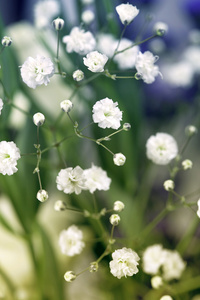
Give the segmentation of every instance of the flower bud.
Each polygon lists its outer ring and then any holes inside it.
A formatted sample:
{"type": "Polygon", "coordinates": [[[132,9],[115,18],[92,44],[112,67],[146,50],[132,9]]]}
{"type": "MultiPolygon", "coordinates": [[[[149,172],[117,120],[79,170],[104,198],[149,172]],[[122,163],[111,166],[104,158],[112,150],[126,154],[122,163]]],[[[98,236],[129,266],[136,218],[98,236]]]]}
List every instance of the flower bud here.
{"type": "Polygon", "coordinates": [[[69,100],[63,100],[60,104],[61,109],[65,112],[67,113],[70,112],[73,107],[73,105],[71,101],[69,100]]]}
{"type": "Polygon", "coordinates": [[[95,17],[94,12],[88,9],[88,10],[83,11],[82,15],[81,16],[82,21],[86,24],[90,24],[94,19],[95,17]]]}
{"type": "Polygon", "coordinates": [[[116,153],[115,155],[114,153],[113,160],[115,165],[119,166],[123,166],[125,164],[126,158],[122,153],[116,153]]]}
{"type": "Polygon", "coordinates": [[[175,186],[174,181],[170,180],[166,180],[163,185],[166,191],[168,191],[173,190],[175,186]]]}
{"type": "Polygon", "coordinates": [[[190,125],[185,128],[185,132],[186,136],[190,137],[191,136],[192,136],[198,132],[196,131],[198,131],[196,127],[192,125],[190,125]]]}
{"type": "Polygon", "coordinates": [[[172,297],[168,295],[165,295],[161,297],[160,300],[173,300],[173,298],[172,297]]]}
{"type": "Polygon", "coordinates": [[[120,220],[120,216],[117,214],[112,214],[109,219],[111,224],[114,226],[117,226],[119,224],[120,220]]]}
{"type": "Polygon", "coordinates": [[[40,126],[44,124],[45,120],[45,116],[41,113],[39,112],[33,115],[33,121],[36,126],[40,126]]]}
{"type": "Polygon", "coordinates": [[[49,198],[48,194],[46,190],[42,189],[43,190],[39,190],[36,197],[37,197],[37,198],[40,202],[44,202],[49,198]]]}
{"type": "Polygon", "coordinates": [[[64,278],[67,282],[71,282],[75,280],[76,278],[76,274],[72,271],[68,271],[64,274],[64,278]]]}
{"type": "Polygon", "coordinates": [[[168,25],[166,23],[162,22],[158,22],[154,25],[153,30],[158,36],[163,36],[166,32],[167,34],[168,29],[168,25]]]}
{"type": "Polygon", "coordinates": [[[97,262],[94,262],[90,263],[90,271],[91,273],[99,271],[98,270],[98,263],[97,262]]]}
{"type": "Polygon", "coordinates": [[[159,276],[155,276],[151,278],[151,284],[154,289],[158,289],[163,285],[163,281],[161,277],[159,276]]]}
{"type": "Polygon", "coordinates": [[[12,39],[9,37],[8,36],[4,36],[1,41],[2,45],[5,47],[7,47],[11,45],[12,43],[12,39]]]}
{"type": "Polygon", "coordinates": [[[61,200],[57,200],[54,205],[54,210],[57,211],[62,211],[66,210],[66,206],[67,207],[65,202],[64,202],[61,200]]]}
{"type": "Polygon", "coordinates": [[[117,212],[121,212],[123,210],[125,206],[123,202],[119,201],[115,201],[114,203],[113,210],[117,212]]]}
{"type": "Polygon", "coordinates": [[[60,18],[56,18],[58,19],[54,19],[52,23],[53,26],[55,30],[59,31],[60,29],[61,31],[64,25],[64,20],[60,18]]]}
{"type": "Polygon", "coordinates": [[[83,80],[84,79],[84,75],[83,71],[82,71],[78,69],[79,70],[74,71],[72,77],[73,75],[73,79],[78,82],[79,81],[83,80]]]}
{"type": "Polygon", "coordinates": [[[123,130],[128,131],[132,128],[131,127],[130,123],[124,123],[123,126],[123,130]]]}
{"type": "Polygon", "coordinates": [[[142,78],[142,74],[138,73],[136,73],[134,77],[135,77],[136,80],[141,80],[142,78]]]}
{"type": "Polygon", "coordinates": [[[193,164],[191,160],[187,159],[183,161],[182,162],[182,166],[184,170],[187,170],[192,168],[193,164]]]}

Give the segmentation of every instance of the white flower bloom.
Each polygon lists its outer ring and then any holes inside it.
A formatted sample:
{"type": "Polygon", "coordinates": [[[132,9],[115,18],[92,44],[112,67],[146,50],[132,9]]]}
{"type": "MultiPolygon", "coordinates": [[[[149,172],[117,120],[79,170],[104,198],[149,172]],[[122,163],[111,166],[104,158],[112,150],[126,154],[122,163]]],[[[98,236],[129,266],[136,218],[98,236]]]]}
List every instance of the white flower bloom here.
{"type": "Polygon", "coordinates": [[[64,230],[60,233],[59,240],[59,245],[62,253],[68,256],[73,256],[81,253],[84,247],[85,247],[85,243],[82,241],[83,237],[83,233],[82,232],[77,226],[73,225],[66,230],[64,230]]]}
{"type": "Polygon", "coordinates": [[[172,297],[168,295],[165,295],[161,297],[160,300],[173,300],[173,298],[172,297]]]}
{"type": "Polygon", "coordinates": [[[43,56],[37,55],[36,58],[28,57],[28,58],[24,63],[21,68],[21,75],[23,80],[29,87],[34,89],[38,86],[42,85],[43,84],[47,85],[50,81],[50,79],[49,78],[53,76],[55,71],[54,69],[54,65],[50,58],[47,58],[43,56]]]}
{"type": "Polygon", "coordinates": [[[60,190],[67,194],[71,194],[71,193],[75,192],[75,194],[80,194],[82,190],[83,188],[84,190],[84,183],[83,170],[78,166],[74,168],[74,169],[70,167],[65,169],[61,169],[56,179],[57,186],[58,190],[60,190]]]}
{"type": "Polygon", "coordinates": [[[52,24],[54,28],[54,29],[58,31],[63,29],[65,23],[64,20],[58,17],[59,18],[54,19],[52,23],[52,24]]]}
{"type": "Polygon", "coordinates": [[[70,34],[63,37],[63,42],[66,43],[66,49],[68,53],[75,52],[79,54],[84,55],[94,50],[95,46],[96,46],[96,42],[91,32],[88,31],[86,32],[78,27],[73,27],[70,33],[70,34]]]}
{"type": "Polygon", "coordinates": [[[113,160],[115,165],[119,166],[123,166],[125,164],[126,158],[122,153],[116,153],[115,155],[114,153],[113,160]]]}
{"type": "Polygon", "coordinates": [[[57,211],[62,211],[66,210],[67,206],[66,203],[61,200],[57,200],[54,205],[54,210],[57,211]]]}
{"type": "Polygon", "coordinates": [[[177,251],[168,250],[164,250],[164,261],[162,267],[163,274],[163,278],[168,281],[171,280],[180,278],[186,266],[186,264],[182,259],[180,255],[177,251]]]}
{"type": "Polygon", "coordinates": [[[137,56],[135,66],[138,73],[142,78],[145,83],[150,84],[154,82],[155,81],[155,77],[159,75],[160,74],[161,76],[161,73],[159,71],[159,67],[154,65],[155,62],[157,61],[158,57],[153,55],[150,51],[147,51],[143,53],[139,52],[137,56]]]}
{"type": "Polygon", "coordinates": [[[184,62],[189,63],[193,70],[195,72],[199,74],[200,72],[200,64],[199,60],[200,52],[200,45],[195,45],[187,47],[183,55],[183,61],[186,61],[184,62]]]}
{"type": "Polygon", "coordinates": [[[49,197],[47,191],[43,189],[42,189],[38,191],[36,198],[41,202],[45,202],[49,197]]]}
{"type": "Polygon", "coordinates": [[[120,220],[120,216],[117,214],[112,214],[109,219],[110,222],[113,226],[117,226],[119,224],[120,220]]]}
{"type": "Polygon", "coordinates": [[[200,219],[200,198],[197,202],[198,209],[197,211],[197,215],[200,219]]]}
{"type": "Polygon", "coordinates": [[[41,113],[39,112],[33,115],[33,121],[36,126],[40,126],[44,124],[45,120],[45,116],[41,113]]]}
{"type": "Polygon", "coordinates": [[[68,271],[64,274],[64,278],[67,282],[71,282],[75,280],[77,276],[76,275],[73,271],[68,271]]]}
{"type": "MultiPolygon", "coordinates": [[[[116,62],[120,70],[135,68],[136,59],[140,49],[139,46],[135,46],[123,52],[118,54],[114,57],[114,61],[116,62]]],[[[124,49],[133,45],[133,43],[131,40],[124,38],[122,38],[122,39],[119,46],[118,51],[124,50],[124,49]]],[[[115,49],[116,48],[118,41],[115,45],[115,49]]]]}
{"type": "Polygon", "coordinates": [[[116,7],[116,10],[123,25],[124,24],[128,24],[132,22],[134,18],[138,15],[139,11],[136,6],[130,5],[132,4],[126,3],[128,4],[121,4],[116,7]]]}
{"type": "Polygon", "coordinates": [[[45,0],[43,1],[38,1],[34,8],[34,18],[35,26],[39,29],[43,28],[50,25],[51,22],[54,17],[59,15],[60,10],[60,6],[58,1],[54,0],[45,0]]]}
{"type": "Polygon", "coordinates": [[[88,9],[84,11],[83,12],[81,16],[82,21],[86,24],[89,24],[94,20],[95,16],[94,12],[92,10],[88,9]]]}
{"type": "Polygon", "coordinates": [[[7,47],[11,45],[12,44],[12,40],[11,37],[5,36],[4,36],[1,41],[2,45],[5,47],[7,47]]]}
{"type": "Polygon", "coordinates": [[[156,244],[148,247],[147,247],[143,254],[143,269],[145,273],[154,275],[157,274],[164,261],[165,257],[164,252],[162,245],[156,244]]]}
{"type": "Polygon", "coordinates": [[[108,57],[104,54],[102,54],[97,51],[93,51],[89,53],[88,53],[86,57],[83,58],[83,61],[84,63],[88,68],[91,72],[95,72],[95,73],[99,72],[103,72],[104,71],[104,67],[108,59],[108,57]]]}
{"type": "Polygon", "coordinates": [[[178,152],[178,147],[176,142],[174,138],[170,135],[166,133],[158,133],[154,136],[152,136],[147,140],[146,147],[146,152],[148,159],[152,160],[155,164],[161,165],[165,165],[169,163],[173,159],[177,156],[178,152]]]}
{"type": "Polygon", "coordinates": [[[93,107],[93,111],[92,109],[93,114],[92,116],[94,123],[98,123],[98,126],[105,129],[106,128],[118,129],[120,126],[120,122],[122,119],[122,113],[117,106],[118,104],[118,102],[113,102],[113,100],[106,97],[106,98],[103,99],[99,101],[97,101],[93,107]]]}
{"type": "Polygon", "coordinates": [[[79,70],[74,71],[72,77],[73,75],[73,79],[78,82],[79,81],[83,80],[84,79],[84,75],[83,71],[78,69],[79,70]]]}
{"type": "Polygon", "coordinates": [[[162,22],[158,22],[154,24],[153,31],[156,33],[158,33],[158,35],[162,35],[168,32],[168,25],[166,23],[162,22]]]}
{"type": "Polygon", "coordinates": [[[89,190],[91,192],[89,193],[94,193],[94,191],[99,190],[105,190],[103,191],[109,190],[111,182],[111,180],[107,175],[106,171],[102,170],[102,168],[92,165],[92,167],[83,171],[83,176],[85,179],[85,188],[89,190]]]}
{"type": "Polygon", "coordinates": [[[112,57],[115,50],[117,41],[112,34],[104,34],[102,33],[98,35],[98,40],[97,48],[100,52],[105,54],[106,56],[110,58],[112,57]]]}
{"type": "Polygon", "coordinates": [[[1,112],[3,108],[3,101],[0,97],[0,114],[1,116],[1,112]]]}
{"type": "Polygon", "coordinates": [[[191,125],[190,125],[185,128],[185,132],[186,136],[190,137],[194,135],[195,134],[197,134],[198,130],[195,126],[191,125]]]}
{"type": "Polygon", "coordinates": [[[168,191],[173,190],[175,186],[174,181],[172,180],[166,180],[163,185],[165,190],[168,191]]]}
{"type": "Polygon", "coordinates": [[[154,289],[159,289],[163,284],[163,282],[162,277],[158,276],[153,276],[151,279],[151,284],[154,289]]]}
{"type": "Polygon", "coordinates": [[[140,259],[137,253],[132,250],[132,249],[123,247],[125,248],[115,250],[112,254],[113,261],[110,261],[110,272],[111,272],[113,276],[117,277],[119,279],[124,276],[127,277],[127,276],[131,276],[139,271],[137,267],[139,259],[140,259]]]}
{"type": "Polygon", "coordinates": [[[113,206],[113,210],[117,212],[121,212],[124,208],[125,206],[123,202],[121,201],[115,201],[113,206]]]}
{"type": "Polygon", "coordinates": [[[192,168],[193,164],[191,160],[187,159],[183,161],[182,162],[182,166],[184,170],[187,170],[192,168]]]}
{"type": "Polygon", "coordinates": [[[12,142],[1,141],[0,144],[0,173],[4,175],[12,175],[16,172],[18,171],[17,167],[17,160],[21,157],[20,155],[20,151],[19,149],[14,142],[10,141],[12,142]]]}
{"type": "Polygon", "coordinates": [[[67,113],[71,111],[73,107],[73,103],[69,100],[63,100],[60,104],[61,109],[65,112],[67,112],[67,113]]]}

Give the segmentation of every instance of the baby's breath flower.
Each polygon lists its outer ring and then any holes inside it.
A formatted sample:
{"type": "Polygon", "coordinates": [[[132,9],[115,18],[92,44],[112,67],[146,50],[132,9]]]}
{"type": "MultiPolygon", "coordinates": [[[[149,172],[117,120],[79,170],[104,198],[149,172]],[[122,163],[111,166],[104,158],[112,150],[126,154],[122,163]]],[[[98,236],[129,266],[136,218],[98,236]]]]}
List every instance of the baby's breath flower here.
{"type": "Polygon", "coordinates": [[[151,279],[151,284],[154,289],[159,289],[163,284],[163,282],[162,277],[158,276],[153,276],[151,279]]]}
{"type": "Polygon", "coordinates": [[[174,189],[175,185],[173,180],[166,180],[163,185],[166,191],[169,191],[174,189]]]}
{"type": "Polygon", "coordinates": [[[156,34],[157,32],[157,35],[162,36],[166,33],[167,33],[168,29],[168,25],[166,23],[162,22],[159,22],[155,23],[155,24],[153,28],[153,30],[156,34]]]}
{"type": "Polygon", "coordinates": [[[193,164],[191,160],[187,159],[183,161],[182,162],[182,166],[184,170],[187,170],[192,168],[193,164]]]}
{"type": "Polygon", "coordinates": [[[51,78],[54,74],[55,70],[54,69],[54,65],[50,58],[47,58],[43,56],[37,55],[36,58],[28,57],[28,58],[24,63],[21,68],[21,75],[23,80],[29,87],[34,89],[38,86],[42,85],[43,84],[47,85],[50,81],[50,76],[51,78]]]}
{"type": "Polygon", "coordinates": [[[115,201],[113,206],[113,210],[117,212],[121,212],[124,208],[125,206],[123,202],[119,201],[115,201]]]}
{"type": "Polygon", "coordinates": [[[83,12],[81,16],[82,21],[86,24],[89,24],[94,20],[95,16],[94,12],[92,10],[88,9],[84,11],[83,12]]]}
{"type": "Polygon", "coordinates": [[[117,214],[112,214],[109,219],[111,224],[114,226],[117,226],[119,224],[120,220],[120,216],[117,214]]]}
{"type": "Polygon", "coordinates": [[[64,20],[60,18],[56,18],[58,19],[54,19],[52,23],[52,24],[54,28],[54,29],[58,31],[63,29],[64,25],[64,20]]]}
{"type": "Polygon", "coordinates": [[[185,132],[186,136],[190,136],[188,137],[192,136],[198,132],[197,128],[195,126],[191,125],[190,125],[185,128],[185,132]]]}
{"type": "Polygon", "coordinates": [[[12,40],[11,37],[5,36],[4,36],[1,41],[2,45],[5,47],[7,47],[11,45],[12,44],[12,40]]]}
{"type": "Polygon", "coordinates": [[[72,271],[68,271],[64,274],[64,278],[67,282],[71,282],[75,280],[76,278],[76,274],[72,271]]]}
{"type": "Polygon", "coordinates": [[[49,197],[47,191],[43,189],[42,189],[38,191],[37,196],[36,196],[39,201],[41,202],[45,202],[49,197]]]}
{"type": "Polygon", "coordinates": [[[42,126],[43,125],[45,121],[45,116],[41,113],[39,112],[33,115],[33,121],[36,126],[42,126]]]}
{"type": "Polygon", "coordinates": [[[98,270],[98,263],[97,262],[94,262],[90,263],[90,271],[91,273],[99,271],[98,270]]]}
{"type": "Polygon", "coordinates": [[[172,297],[168,295],[165,295],[161,297],[160,300],[173,300],[173,298],[172,297]]]}
{"type": "Polygon", "coordinates": [[[85,188],[89,190],[91,192],[89,193],[94,193],[94,191],[98,190],[102,190],[106,191],[109,190],[111,182],[111,180],[107,175],[106,171],[102,170],[103,169],[92,164],[92,167],[83,171],[83,176],[85,180],[85,188]]]}
{"type": "Polygon", "coordinates": [[[72,77],[73,75],[73,79],[78,82],[79,81],[83,80],[84,79],[84,75],[83,71],[78,69],[79,70],[74,71],[72,77]]]}
{"type": "Polygon", "coordinates": [[[113,160],[115,165],[119,166],[123,166],[125,164],[126,158],[122,153],[116,153],[115,155],[114,153],[113,160]]]}
{"type": "Polygon", "coordinates": [[[0,114],[1,116],[1,112],[3,108],[3,101],[0,97],[0,114]]]}
{"type": "Polygon", "coordinates": [[[118,104],[118,102],[113,102],[113,100],[106,97],[106,98],[103,99],[99,101],[97,101],[93,107],[93,111],[92,109],[93,114],[92,116],[94,123],[98,123],[98,126],[105,129],[106,128],[118,129],[120,126],[120,122],[122,119],[122,113],[117,106],[118,104]]]}
{"type": "Polygon", "coordinates": [[[73,103],[69,100],[63,100],[60,104],[61,109],[65,112],[67,113],[70,112],[73,107],[73,103]]]}
{"type": "Polygon", "coordinates": [[[90,71],[95,73],[102,72],[104,71],[104,67],[108,59],[108,57],[104,54],[102,54],[97,51],[93,51],[89,53],[83,59],[85,66],[87,66],[90,71]]]}
{"type": "Polygon", "coordinates": [[[165,249],[163,253],[164,253],[164,261],[162,265],[163,274],[163,278],[168,281],[175,279],[179,279],[181,276],[186,266],[186,264],[183,260],[180,255],[177,251],[167,250],[165,249]]]}
{"type": "Polygon", "coordinates": [[[17,160],[21,157],[20,155],[20,151],[19,149],[13,141],[9,142],[5,141],[1,141],[0,144],[0,173],[4,175],[12,175],[16,172],[18,171],[17,167],[17,160]]]}
{"type": "Polygon", "coordinates": [[[197,210],[197,215],[200,219],[200,198],[197,202],[198,209],[197,210]]]}
{"type": "Polygon", "coordinates": [[[132,128],[131,127],[130,123],[124,123],[123,126],[123,130],[128,131],[132,128]]]}
{"type": "Polygon", "coordinates": [[[129,248],[124,247],[124,248],[116,250],[112,253],[112,257],[113,259],[114,260],[110,261],[110,272],[113,273],[111,274],[119,279],[121,279],[123,276],[128,277],[126,276],[131,276],[139,271],[137,267],[139,259],[140,259],[137,253],[131,249],[129,248]]]}
{"type": "Polygon", "coordinates": [[[164,251],[162,245],[158,244],[157,244],[147,247],[143,254],[143,269],[145,273],[153,275],[157,274],[160,268],[164,261],[164,251]]]}
{"type": "Polygon", "coordinates": [[[59,240],[59,244],[62,253],[68,256],[73,256],[81,253],[84,247],[85,247],[85,243],[82,241],[83,237],[83,233],[82,232],[77,226],[73,225],[66,230],[64,230],[60,233],[59,240]]]}
{"type": "Polygon", "coordinates": [[[121,4],[117,6],[116,5],[116,10],[122,23],[122,24],[127,25],[125,24],[130,24],[133,20],[138,14],[139,13],[139,9],[137,9],[137,7],[132,5],[128,3],[124,4],[121,4]]]}
{"type": "Polygon", "coordinates": [[[54,205],[54,210],[57,211],[62,211],[66,210],[67,206],[65,202],[61,200],[57,200],[54,205]]]}
{"type": "Polygon", "coordinates": [[[51,22],[54,17],[59,15],[60,9],[59,1],[55,0],[45,0],[41,1],[37,1],[37,2],[34,8],[34,20],[35,26],[39,29],[49,26],[51,22]]]}

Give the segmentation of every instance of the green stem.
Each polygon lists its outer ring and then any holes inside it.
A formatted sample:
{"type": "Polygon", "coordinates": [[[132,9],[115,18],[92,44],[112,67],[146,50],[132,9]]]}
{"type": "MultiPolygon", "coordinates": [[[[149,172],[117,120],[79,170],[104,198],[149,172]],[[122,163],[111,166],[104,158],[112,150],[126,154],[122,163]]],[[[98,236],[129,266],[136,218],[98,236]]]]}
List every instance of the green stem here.
{"type": "Polygon", "coordinates": [[[196,276],[198,277],[193,278],[195,277],[188,279],[186,282],[186,280],[173,285],[172,287],[176,292],[176,294],[181,294],[198,289],[200,288],[200,276],[196,276]]]}

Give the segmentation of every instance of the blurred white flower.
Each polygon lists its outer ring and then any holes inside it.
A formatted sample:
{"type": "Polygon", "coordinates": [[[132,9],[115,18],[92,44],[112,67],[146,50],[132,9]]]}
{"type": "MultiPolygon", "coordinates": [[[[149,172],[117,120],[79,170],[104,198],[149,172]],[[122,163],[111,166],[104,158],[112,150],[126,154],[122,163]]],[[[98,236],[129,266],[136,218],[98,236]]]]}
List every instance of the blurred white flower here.
{"type": "Polygon", "coordinates": [[[189,63],[194,72],[198,73],[199,75],[200,71],[200,63],[199,59],[200,55],[200,45],[194,45],[186,48],[183,54],[183,60],[185,63],[189,63]]]}
{"type": "Polygon", "coordinates": [[[123,166],[125,164],[126,158],[122,153],[117,153],[113,155],[113,160],[115,165],[119,166],[123,166]]]}
{"type": "Polygon", "coordinates": [[[0,143],[0,173],[4,175],[12,175],[16,172],[18,171],[17,167],[17,160],[21,157],[20,155],[20,151],[19,149],[13,141],[10,142],[2,141],[0,143]]]}
{"type": "Polygon", "coordinates": [[[112,256],[113,260],[109,262],[110,268],[110,272],[111,272],[113,276],[117,277],[119,279],[124,276],[127,277],[127,276],[131,276],[139,271],[137,267],[139,259],[140,259],[137,253],[131,249],[129,248],[124,247],[124,248],[116,250],[112,253],[112,256]]]}
{"type": "Polygon", "coordinates": [[[95,73],[99,72],[103,72],[104,71],[104,67],[108,59],[108,57],[104,54],[102,54],[97,51],[93,51],[89,53],[83,59],[84,64],[86,65],[91,72],[95,72],[95,73]]]}
{"type": "Polygon", "coordinates": [[[0,97],[0,114],[1,116],[1,112],[3,108],[3,101],[0,97]]]}
{"type": "Polygon", "coordinates": [[[64,230],[60,233],[59,240],[59,245],[62,253],[68,256],[73,256],[81,253],[84,247],[85,247],[85,243],[81,240],[83,240],[83,234],[82,232],[77,226],[73,225],[66,230],[64,230]]]}
{"type": "Polygon", "coordinates": [[[48,193],[46,190],[42,189],[38,191],[36,197],[40,202],[44,202],[49,198],[48,193]]]}
{"type": "Polygon", "coordinates": [[[73,103],[69,100],[63,100],[60,104],[61,109],[65,112],[67,113],[71,111],[73,107],[73,103]]]}
{"type": "Polygon", "coordinates": [[[39,113],[35,113],[33,116],[33,121],[36,126],[42,126],[43,125],[45,121],[45,117],[42,113],[38,112],[39,113]]]}
{"type": "Polygon", "coordinates": [[[107,57],[111,58],[113,56],[116,46],[117,41],[116,41],[115,37],[111,34],[106,34],[102,33],[100,34],[99,34],[97,39],[98,45],[97,43],[97,48],[100,52],[105,54],[107,57]]]}
{"type": "Polygon", "coordinates": [[[113,210],[117,212],[121,212],[124,208],[125,206],[123,202],[121,201],[115,201],[113,206],[113,210]]]}
{"type": "Polygon", "coordinates": [[[158,244],[157,244],[147,247],[143,254],[143,270],[145,273],[153,275],[157,274],[165,259],[164,252],[162,245],[158,244]]]}
{"type": "Polygon", "coordinates": [[[84,13],[81,14],[81,18],[82,20],[85,24],[89,24],[94,20],[95,16],[94,12],[92,10],[88,9],[82,12],[84,13]]]}
{"type": "Polygon", "coordinates": [[[79,81],[83,80],[84,79],[84,75],[83,71],[78,69],[79,70],[74,71],[72,77],[73,75],[73,79],[78,82],[79,81]]]}
{"type": "Polygon", "coordinates": [[[183,161],[182,162],[182,166],[184,170],[187,170],[192,168],[193,164],[193,162],[191,160],[187,159],[183,161]]]}
{"type": "Polygon", "coordinates": [[[158,22],[154,24],[153,29],[154,32],[158,33],[158,35],[159,35],[163,34],[162,35],[168,32],[168,25],[166,23],[162,22],[158,22]]]}
{"type": "Polygon", "coordinates": [[[84,55],[94,50],[96,43],[95,39],[91,32],[88,31],[86,32],[78,27],[73,27],[70,33],[70,34],[63,37],[63,43],[66,43],[66,50],[68,53],[75,52],[79,54],[84,55]]]}
{"type": "Polygon", "coordinates": [[[163,284],[163,282],[162,277],[158,276],[153,276],[151,279],[151,284],[154,289],[159,289],[163,284]]]}
{"type": "Polygon", "coordinates": [[[87,5],[91,4],[95,1],[93,0],[81,0],[82,4],[87,5]]]}
{"type": "Polygon", "coordinates": [[[50,58],[47,58],[43,56],[37,55],[36,58],[28,57],[28,58],[24,63],[21,68],[21,75],[23,80],[29,87],[34,89],[38,86],[42,85],[43,84],[47,85],[50,81],[50,76],[51,78],[54,74],[55,70],[54,69],[54,65],[50,58]]]}
{"type": "Polygon", "coordinates": [[[173,298],[172,297],[168,295],[165,295],[161,297],[160,300],[173,300],[173,298]]]}
{"type": "Polygon", "coordinates": [[[57,189],[62,191],[67,194],[71,194],[71,193],[75,192],[75,194],[80,194],[85,185],[84,184],[85,180],[83,176],[83,169],[78,166],[77,165],[74,169],[70,167],[65,169],[61,169],[56,179],[57,187],[57,189]]]}
{"type": "Polygon", "coordinates": [[[72,271],[68,271],[64,274],[64,278],[67,282],[71,282],[75,280],[76,278],[76,274],[72,271]]]}
{"type": "Polygon", "coordinates": [[[109,190],[111,182],[111,179],[107,176],[107,172],[105,171],[100,167],[98,167],[92,164],[92,167],[83,171],[83,175],[85,179],[85,188],[87,189],[92,193],[97,190],[105,190],[103,191],[109,190]]]}
{"type": "MultiPolygon", "coordinates": [[[[123,52],[118,54],[114,57],[114,61],[117,63],[119,68],[123,70],[124,69],[129,69],[135,67],[135,65],[138,53],[139,53],[139,46],[135,46],[123,52]]],[[[118,51],[120,51],[124,49],[133,45],[133,42],[130,40],[126,38],[122,38],[122,39],[119,46],[118,51]]],[[[117,42],[115,45],[115,49],[117,46],[117,42]]]]}
{"type": "Polygon", "coordinates": [[[11,45],[12,44],[12,40],[11,37],[7,36],[4,36],[1,41],[1,44],[5,47],[7,47],[11,45]]]}
{"type": "Polygon", "coordinates": [[[124,4],[121,4],[117,6],[116,5],[116,10],[122,23],[123,24],[125,25],[131,23],[136,16],[138,15],[139,11],[136,6],[134,6],[128,3],[124,4]]]}
{"type": "Polygon", "coordinates": [[[119,224],[120,220],[120,216],[117,214],[112,214],[109,219],[109,220],[111,224],[111,225],[116,226],[119,224]]]}
{"type": "Polygon", "coordinates": [[[38,1],[35,6],[34,9],[34,20],[35,26],[39,29],[50,25],[52,20],[54,17],[59,15],[60,11],[60,6],[58,1],[54,0],[44,0],[42,1],[38,1]]]}
{"type": "Polygon", "coordinates": [[[154,65],[155,62],[157,61],[158,57],[153,55],[150,51],[147,51],[143,53],[141,52],[139,52],[137,56],[135,66],[138,73],[142,78],[145,83],[150,84],[154,82],[155,81],[155,77],[159,75],[159,74],[162,76],[160,72],[159,71],[159,67],[154,65]]]}
{"type": "Polygon", "coordinates": [[[180,255],[177,251],[167,250],[165,248],[164,253],[164,261],[162,267],[163,274],[163,278],[168,281],[171,280],[180,278],[186,266],[186,264],[183,260],[180,255]]]}
{"type": "Polygon", "coordinates": [[[200,198],[197,202],[198,209],[197,210],[197,215],[200,219],[200,198]]]}
{"type": "Polygon", "coordinates": [[[158,133],[154,136],[149,136],[151,137],[147,140],[146,147],[146,152],[148,159],[152,160],[155,164],[161,165],[165,165],[167,164],[178,155],[178,147],[176,142],[174,138],[170,135],[166,133],[158,133]]]}
{"type": "Polygon", "coordinates": [[[169,191],[173,190],[175,186],[174,181],[169,179],[170,180],[166,180],[163,185],[165,190],[168,191],[169,191]]]}
{"type": "Polygon", "coordinates": [[[122,113],[117,106],[118,104],[118,102],[113,102],[113,100],[106,97],[106,98],[103,99],[99,101],[97,101],[93,107],[93,111],[92,109],[93,114],[92,116],[94,123],[98,123],[98,126],[105,129],[106,128],[118,129],[120,126],[120,122],[122,119],[122,113]]]}

